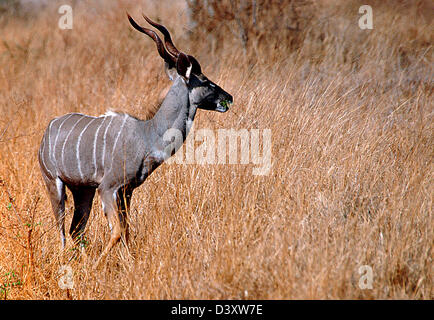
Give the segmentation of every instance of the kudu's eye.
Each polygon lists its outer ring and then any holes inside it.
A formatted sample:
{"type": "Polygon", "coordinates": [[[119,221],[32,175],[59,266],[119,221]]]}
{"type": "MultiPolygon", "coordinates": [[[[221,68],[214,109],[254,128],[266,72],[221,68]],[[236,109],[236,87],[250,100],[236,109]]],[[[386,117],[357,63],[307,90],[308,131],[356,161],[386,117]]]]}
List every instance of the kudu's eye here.
{"type": "Polygon", "coordinates": [[[202,85],[206,87],[208,87],[215,88],[216,86],[215,84],[210,81],[211,80],[205,79],[207,80],[202,81],[202,85]]]}

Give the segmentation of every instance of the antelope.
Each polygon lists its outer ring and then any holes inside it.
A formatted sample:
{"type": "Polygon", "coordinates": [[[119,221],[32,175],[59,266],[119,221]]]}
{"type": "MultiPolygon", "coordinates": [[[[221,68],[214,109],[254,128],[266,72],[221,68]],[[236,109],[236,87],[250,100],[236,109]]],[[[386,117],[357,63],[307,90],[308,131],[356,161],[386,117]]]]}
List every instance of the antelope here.
{"type": "Polygon", "coordinates": [[[165,63],[165,70],[169,78],[173,83],[156,113],[149,120],[140,120],[126,113],[110,112],[98,117],[75,113],[66,114],[50,121],[41,141],[38,156],[42,176],[46,186],[60,236],[61,248],[65,248],[65,186],[71,191],[74,202],[74,212],[69,232],[76,245],[81,238],[88,220],[96,190],[100,196],[102,207],[110,229],[110,239],[97,261],[95,267],[106,256],[114,245],[121,239],[127,247],[128,235],[128,227],[127,218],[134,189],[140,186],[154,170],[178,150],[181,145],[175,146],[174,151],[167,146],[172,142],[162,137],[168,130],[175,129],[180,131],[184,142],[190,129],[198,109],[226,112],[233,101],[233,97],[205,76],[197,59],[178,50],[173,43],[169,31],[163,26],[142,15],[147,22],[162,33],[164,37],[164,43],[155,31],[139,26],[127,12],[128,19],[133,28],[153,39],[159,54],[165,63]]]}

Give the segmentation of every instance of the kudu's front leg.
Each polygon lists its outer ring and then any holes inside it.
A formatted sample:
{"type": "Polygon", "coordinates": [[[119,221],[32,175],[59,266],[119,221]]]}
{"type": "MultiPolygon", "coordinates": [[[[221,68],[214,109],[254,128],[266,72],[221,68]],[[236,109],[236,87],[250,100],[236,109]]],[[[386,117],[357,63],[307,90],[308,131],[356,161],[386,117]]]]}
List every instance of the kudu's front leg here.
{"type": "Polygon", "coordinates": [[[126,186],[119,189],[118,194],[117,200],[119,213],[119,217],[121,229],[121,240],[126,248],[129,253],[128,247],[129,231],[128,221],[127,221],[130,209],[131,198],[132,196],[133,190],[130,186],[126,186]]]}

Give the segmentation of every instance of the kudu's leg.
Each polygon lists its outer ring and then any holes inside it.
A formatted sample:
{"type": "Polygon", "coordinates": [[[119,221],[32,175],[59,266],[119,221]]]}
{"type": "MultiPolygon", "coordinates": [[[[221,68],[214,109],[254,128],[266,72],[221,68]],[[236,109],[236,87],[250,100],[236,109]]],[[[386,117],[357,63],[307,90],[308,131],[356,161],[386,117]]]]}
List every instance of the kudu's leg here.
{"type": "Polygon", "coordinates": [[[112,190],[108,190],[100,191],[100,195],[104,212],[108,221],[109,226],[111,231],[111,236],[109,242],[98,259],[94,266],[95,269],[102,260],[109,252],[114,245],[118,242],[121,236],[121,226],[119,217],[118,213],[117,202],[117,190],[112,190]]]}
{"type": "Polygon", "coordinates": [[[49,178],[44,175],[43,176],[48,192],[53,211],[55,216],[57,227],[60,233],[61,249],[65,249],[65,230],[64,226],[65,214],[65,202],[66,198],[65,187],[64,183],[58,178],[54,179],[49,178]]]}
{"type": "Polygon", "coordinates": [[[80,243],[81,239],[81,235],[83,234],[92,206],[93,199],[95,194],[96,188],[70,188],[73,195],[74,201],[74,213],[71,225],[69,232],[76,245],[80,243]]]}
{"type": "Polygon", "coordinates": [[[129,236],[129,228],[127,219],[129,212],[130,208],[130,204],[133,191],[132,187],[126,186],[119,189],[117,198],[118,202],[119,217],[121,229],[121,239],[127,248],[129,236]]]}

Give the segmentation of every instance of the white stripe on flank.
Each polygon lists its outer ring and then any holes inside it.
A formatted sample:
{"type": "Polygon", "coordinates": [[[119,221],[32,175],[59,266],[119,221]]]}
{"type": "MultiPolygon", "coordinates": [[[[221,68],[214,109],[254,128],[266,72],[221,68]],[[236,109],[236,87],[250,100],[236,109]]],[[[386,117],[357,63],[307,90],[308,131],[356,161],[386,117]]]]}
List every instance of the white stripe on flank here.
{"type": "Polygon", "coordinates": [[[81,167],[80,156],[79,149],[81,141],[81,139],[83,134],[92,122],[96,120],[98,118],[93,118],[83,129],[79,136],[77,141],[76,152],[77,161],[78,165],[78,169],[80,176],[81,180],[83,180],[83,175],[81,167]]]}
{"type": "MultiPolygon", "coordinates": [[[[51,145],[51,129],[53,122],[57,120],[56,118],[55,120],[51,121],[48,128],[47,132],[48,138],[47,136],[48,142],[49,151],[48,155],[50,159],[51,160],[52,160],[51,145]]],[[[44,144],[45,146],[45,142],[44,140],[44,144]]]]}
{"type": "Polygon", "coordinates": [[[95,134],[93,145],[93,162],[95,167],[95,171],[93,176],[94,180],[96,178],[98,169],[96,159],[96,143],[99,131],[102,126],[107,118],[105,116],[104,119],[98,127],[95,134]]]}
{"type": "Polygon", "coordinates": [[[66,171],[65,169],[64,158],[64,152],[66,143],[70,135],[75,128],[78,123],[84,119],[86,118],[84,117],[80,117],[72,127],[69,132],[63,144],[62,148],[61,157],[63,169],[66,171]]]}
{"type": "Polygon", "coordinates": [[[110,122],[108,124],[105,130],[103,138],[103,143],[102,160],[102,166],[104,170],[105,155],[106,145],[106,135],[109,128],[113,119],[114,119],[114,116],[111,116],[110,122]]]}
{"type": "Polygon", "coordinates": [[[56,148],[57,144],[58,137],[60,132],[63,125],[68,119],[74,115],[75,114],[71,114],[63,120],[58,129],[57,132],[54,142],[53,148],[52,161],[55,166],[58,175],[58,171],[57,160],[55,157],[56,148]]]}
{"type": "Polygon", "coordinates": [[[39,155],[42,162],[42,164],[45,169],[50,175],[54,177],[53,173],[52,172],[47,166],[44,159],[44,151],[46,146],[45,143],[45,139],[42,140],[42,145],[39,151],[39,155]]]}
{"type": "Polygon", "coordinates": [[[60,117],[53,119],[50,123],[47,131],[48,135],[48,144],[49,150],[48,157],[49,159],[52,163],[54,166],[54,156],[52,152],[51,135],[51,128],[54,123],[60,119],[60,117]]]}
{"type": "Polygon", "coordinates": [[[125,114],[122,124],[119,130],[115,140],[112,152],[112,156],[111,158],[112,160],[110,166],[110,170],[111,170],[114,158],[113,157],[114,152],[120,135],[125,125],[126,121],[129,115],[125,114]]]}

